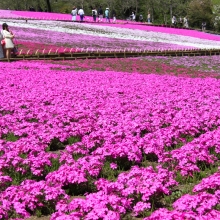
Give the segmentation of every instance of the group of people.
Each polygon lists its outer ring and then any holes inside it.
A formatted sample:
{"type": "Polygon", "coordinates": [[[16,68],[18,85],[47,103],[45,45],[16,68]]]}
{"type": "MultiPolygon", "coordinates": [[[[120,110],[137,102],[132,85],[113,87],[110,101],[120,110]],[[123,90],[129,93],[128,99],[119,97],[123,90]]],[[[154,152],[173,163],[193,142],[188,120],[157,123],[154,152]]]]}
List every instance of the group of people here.
{"type": "MultiPolygon", "coordinates": [[[[99,7],[98,11],[96,8],[92,9],[92,13],[93,21],[96,22],[97,17],[99,22],[100,20],[102,23],[103,19],[103,18],[105,14],[106,22],[110,22],[109,9],[110,8],[106,8],[106,9],[103,14],[103,10],[102,7],[99,7]]],[[[115,14],[113,20],[116,21],[116,19],[115,14]]]]}
{"type": "Polygon", "coordinates": [[[175,15],[173,15],[171,21],[172,24],[175,28],[178,24],[179,23],[179,26],[187,28],[189,28],[188,19],[186,16],[183,18],[181,16],[179,17],[179,21],[177,19],[175,15]]]}
{"type": "MultiPolygon", "coordinates": [[[[104,11],[101,6],[98,9],[98,10],[94,7],[92,10],[92,14],[91,14],[93,18],[93,21],[96,22],[98,17],[98,23],[99,21],[102,22],[104,17],[105,19],[106,22],[110,22],[110,17],[113,19],[112,23],[116,23],[116,14],[115,10],[112,10],[111,15],[111,17],[110,14],[109,8],[106,8],[104,11]]],[[[85,14],[83,9],[81,7],[78,11],[77,7],[73,6],[71,13],[73,22],[77,20],[77,16],[78,14],[80,18],[80,22],[84,22],[83,21],[85,17],[85,14]]],[[[132,12],[129,19],[133,21],[136,21],[136,16],[134,12],[132,12]]],[[[151,21],[151,16],[149,11],[146,19],[149,24],[151,21]]],[[[145,21],[143,19],[143,15],[140,15],[139,17],[139,21],[141,22],[145,21]]]]}
{"type": "Polygon", "coordinates": [[[1,32],[0,33],[0,40],[1,44],[0,49],[0,57],[1,59],[6,57],[8,61],[9,63],[10,61],[12,51],[15,47],[13,40],[15,36],[9,29],[8,25],[5,23],[3,23],[1,32]]]}
{"type": "MultiPolygon", "coordinates": [[[[130,16],[130,20],[135,21],[136,21],[136,16],[134,12],[132,12],[132,14],[130,16]]],[[[149,11],[147,17],[146,21],[149,23],[151,22],[151,16],[149,11]]],[[[144,18],[142,14],[139,15],[139,20],[140,22],[144,22],[144,18]]]]}
{"type": "MultiPolygon", "coordinates": [[[[102,22],[105,15],[105,18],[106,22],[110,22],[110,15],[109,8],[106,8],[104,12],[101,6],[100,6],[98,10],[95,8],[92,9],[92,13],[93,21],[96,22],[98,17],[98,21],[101,21],[102,22]]],[[[77,19],[77,13],[80,17],[80,22],[82,22],[84,20],[85,16],[84,10],[81,7],[79,10],[74,6],[71,12],[72,17],[72,21],[76,21],[77,19]]],[[[113,15],[113,22],[116,22],[116,14],[113,10],[112,17],[113,15]]]]}

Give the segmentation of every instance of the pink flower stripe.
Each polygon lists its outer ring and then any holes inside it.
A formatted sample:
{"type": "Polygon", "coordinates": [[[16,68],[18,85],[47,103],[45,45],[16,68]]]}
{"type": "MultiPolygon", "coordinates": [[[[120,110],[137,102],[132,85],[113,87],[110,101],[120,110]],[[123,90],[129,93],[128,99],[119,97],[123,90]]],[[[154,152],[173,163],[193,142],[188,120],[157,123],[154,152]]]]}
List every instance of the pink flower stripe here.
{"type": "Polygon", "coordinates": [[[116,27],[123,28],[127,28],[135,30],[142,30],[147,32],[149,31],[161,33],[174,34],[178,35],[194,37],[196,38],[212,40],[216,41],[220,41],[220,36],[218,35],[209,34],[204,32],[193,30],[184,29],[172,28],[160,27],[149,25],[145,25],[127,24],[112,24],[105,23],[107,24],[101,24],[99,25],[106,26],[116,27]]]}
{"type": "Polygon", "coordinates": [[[188,56],[182,57],[175,57],[175,59],[174,59],[171,57],[164,57],[159,56],[155,57],[147,57],[146,59],[151,61],[155,61],[172,65],[177,66],[182,66],[197,70],[208,72],[213,72],[220,73],[220,68],[219,70],[220,63],[219,56],[210,56],[192,57],[186,57],[188,56]]]}

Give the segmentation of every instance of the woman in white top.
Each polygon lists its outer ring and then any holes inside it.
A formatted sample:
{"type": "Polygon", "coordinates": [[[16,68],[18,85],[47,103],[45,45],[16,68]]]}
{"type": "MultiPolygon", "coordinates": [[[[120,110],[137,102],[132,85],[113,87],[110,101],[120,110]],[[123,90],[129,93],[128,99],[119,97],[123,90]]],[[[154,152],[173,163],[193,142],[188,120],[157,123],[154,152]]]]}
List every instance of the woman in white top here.
{"type": "MultiPolygon", "coordinates": [[[[0,45],[0,59],[4,58],[3,47],[4,46],[0,45]]],[[[3,39],[3,37],[2,32],[4,31],[1,31],[0,34],[0,43],[3,39]]]]}
{"type": "Polygon", "coordinates": [[[74,6],[71,12],[72,17],[72,21],[76,21],[77,12],[77,8],[74,6]]]}
{"type": "Polygon", "coordinates": [[[2,27],[3,31],[2,30],[3,37],[5,40],[5,45],[4,47],[6,51],[6,56],[9,62],[10,62],[11,55],[11,51],[14,47],[14,44],[12,39],[14,38],[14,35],[9,31],[8,26],[6,23],[3,23],[2,27]]]}

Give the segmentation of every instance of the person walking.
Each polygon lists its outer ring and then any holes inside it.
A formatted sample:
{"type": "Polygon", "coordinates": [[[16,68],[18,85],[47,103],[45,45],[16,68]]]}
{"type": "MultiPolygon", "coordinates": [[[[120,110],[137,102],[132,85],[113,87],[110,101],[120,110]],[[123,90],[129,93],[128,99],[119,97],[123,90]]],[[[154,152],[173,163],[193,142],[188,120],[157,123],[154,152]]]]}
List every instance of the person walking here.
{"type": "Polygon", "coordinates": [[[74,5],[73,8],[71,12],[72,18],[73,23],[75,20],[76,22],[77,10],[77,9],[74,5]]]}
{"type": "Polygon", "coordinates": [[[92,13],[93,21],[96,22],[97,12],[96,8],[95,7],[92,11],[92,13]]]}
{"type": "Polygon", "coordinates": [[[101,21],[102,23],[103,19],[103,10],[101,6],[100,6],[98,10],[98,17],[99,15],[98,21],[101,21]]]}
{"type": "Polygon", "coordinates": [[[81,9],[79,9],[78,13],[80,16],[80,22],[83,22],[84,16],[84,11],[81,7],[81,9]]]}
{"type": "Polygon", "coordinates": [[[106,8],[105,13],[106,22],[109,22],[110,24],[109,12],[109,8],[106,8]]]}
{"type": "Polygon", "coordinates": [[[4,48],[6,52],[6,57],[8,61],[9,62],[10,62],[11,54],[11,52],[14,47],[13,38],[14,38],[14,34],[11,33],[13,32],[10,32],[7,24],[5,23],[3,23],[2,28],[3,29],[2,33],[4,40],[5,38],[5,43],[4,48]]]}

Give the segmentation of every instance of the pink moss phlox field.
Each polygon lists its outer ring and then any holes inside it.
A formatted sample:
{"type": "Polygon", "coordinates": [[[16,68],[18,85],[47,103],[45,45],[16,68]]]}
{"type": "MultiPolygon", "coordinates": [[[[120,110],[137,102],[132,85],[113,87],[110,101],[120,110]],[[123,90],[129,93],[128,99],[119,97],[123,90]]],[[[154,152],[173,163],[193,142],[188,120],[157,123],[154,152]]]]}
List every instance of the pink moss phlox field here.
{"type": "Polygon", "coordinates": [[[184,195],[173,203],[174,210],[170,211],[164,209],[160,209],[152,214],[149,218],[145,218],[145,220],[162,219],[166,218],[167,219],[187,219],[185,218],[194,219],[218,219],[220,214],[219,210],[215,210],[220,201],[220,194],[219,187],[220,189],[219,175],[219,171],[214,174],[206,178],[203,178],[201,182],[194,187],[193,191],[195,195],[190,195],[188,194],[184,195]]]}
{"type": "Polygon", "coordinates": [[[202,183],[197,184],[193,189],[193,192],[205,192],[203,191],[211,192],[215,192],[215,190],[219,190],[220,188],[220,170],[217,171],[217,172],[210,176],[206,178],[203,178],[201,182],[202,183]]]}
{"type": "Polygon", "coordinates": [[[4,191],[0,193],[1,202],[0,203],[0,215],[1,219],[9,219],[8,213],[15,213],[22,218],[26,218],[30,217],[30,212],[34,211],[38,208],[44,207],[46,208],[51,204],[55,204],[59,201],[65,201],[69,198],[66,194],[64,190],[58,187],[52,187],[48,185],[43,181],[38,182],[31,180],[26,180],[18,186],[10,186],[4,191]]]}
{"type": "MultiPolygon", "coordinates": [[[[136,217],[146,216],[146,212],[151,212],[164,196],[170,196],[174,187],[180,186],[175,177],[190,178],[196,173],[201,172],[204,166],[211,166],[216,162],[220,149],[219,139],[220,133],[220,89],[219,80],[214,78],[193,78],[151,74],[146,70],[145,74],[112,71],[78,70],[71,70],[68,62],[57,63],[20,61],[22,62],[4,63],[0,70],[0,138],[0,219],[15,218],[25,219],[40,212],[50,214],[52,219],[120,219],[128,213],[136,217]],[[69,195],[83,196],[69,200],[69,195]],[[112,175],[110,180],[107,173],[112,175]]],[[[178,219],[200,219],[215,218],[220,214],[216,208],[220,198],[219,187],[219,170],[193,187],[192,194],[185,194],[172,203],[173,210],[158,209],[145,219],[178,219]]]]}
{"type": "Polygon", "coordinates": [[[35,54],[54,54],[70,53],[81,52],[81,49],[77,48],[63,47],[65,46],[59,45],[58,46],[44,43],[35,42],[23,41],[18,40],[17,39],[16,44],[18,48],[19,54],[30,54],[28,55],[35,54]]]}
{"type": "Polygon", "coordinates": [[[161,220],[165,219],[170,220],[177,220],[175,219],[182,220],[188,219],[197,220],[215,220],[219,218],[220,212],[216,210],[211,210],[211,211],[204,214],[197,214],[192,211],[183,211],[183,212],[175,210],[171,210],[171,211],[164,208],[163,208],[154,212],[150,217],[144,218],[144,220],[156,220],[154,219],[161,220]]]}
{"type": "Polygon", "coordinates": [[[219,204],[220,199],[219,194],[220,196],[220,192],[219,190],[212,194],[204,192],[199,193],[195,195],[191,195],[187,194],[183,196],[175,202],[174,201],[173,206],[176,210],[181,211],[193,211],[198,214],[201,215],[211,211],[217,204],[219,204]]]}
{"type": "MultiPolygon", "coordinates": [[[[123,28],[127,28],[135,30],[135,29],[149,31],[165,33],[181,35],[186,36],[196,37],[196,38],[213,40],[220,41],[220,37],[216,35],[213,35],[202,32],[192,30],[175,28],[158,27],[150,25],[143,25],[143,23],[135,22],[130,22],[119,20],[117,24],[111,23],[99,24],[101,25],[105,25],[118,27],[123,28]]],[[[29,18],[51,20],[71,20],[71,16],[66,14],[50,13],[41,12],[37,12],[19,11],[1,10],[1,16],[4,17],[18,17],[29,18]]],[[[86,21],[92,21],[92,17],[90,16],[85,16],[87,17],[86,21]]]]}
{"type": "Polygon", "coordinates": [[[105,218],[105,213],[110,207],[113,212],[115,217],[109,219],[120,219],[120,216],[117,214],[125,214],[127,211],[132,210],[132,203],[134,203],[135,198],[138,197],[138,201],[135,201],[134,212],[133,214],[136,216],[145,209],[150,209],[151,205],[149,201],[151,197],[155,195],[159,196],[163,194],[169,194],[169,187],[173,186],[177,184],[173,177],[173,173],[166,170],[160,167],[157,167],[157,171],[156,173],[152,167],[144,168],[134,167],[127,173],[121,173],[118,177],[117,181],[113,182],[110,182],[103,179],[98,180],[95,184],[97,185],[98,193],[90,194],[84,199],[75,199],[70,202],[67,207],[65,204],[62,209],[57,213],[54,214],[52,219],[54,219],[60,215],[62,216],[65,212],[69,212],[79,210],[79,214],[86,219],[94,219],[105,218]],[[96,211],[101,209],[106,210],[103,213],[96,211]]]}
{"type": "Polygon", "coordinates": [[[147,57],[147,60],[153,61],[157,61],[159,62],[168,64],[181,67],[186,67],[199,71],[209,72],[213,72],[220,73],[220,68],[219,70],[220,63],[219,56],[217,55],[215,56],[210,56],[192,57],[185,56],[183,57],[175,57],[175,59],[168,57],[156,56],[158,57],[147,57]]]}
{"type": "Polygon", "coordinates": [[[135,30],[140,30],[156,32],[163,33],[173,34],[192,37],[203,39],[207,39],[210,40],[220,41],[220,36],[216,35],[209,34],[204,32],[192,30],[186,29],[173,28],[159,27],[148,25],[144,25],[126,24],[99,24],[101,25],[117,27],[123,28],[127,28],[135,30]]]}
{"type": "Polygon", "coordinates": [[[154,50],[160,48],[164,50],[168,49],[179,50],[194,48],[193,47],[159,42],[140,41],[134,40],[110,38],[107,37],[93,36],[82,34],[61,33],[56,31],[48,30],[42,30],[31,28],[23,28],[11,27],[11,29],[16,35],[16,39],[15,43],[19,45],[19,49],[22,48],[33,50],[42,49],[46,48],[48,52],[51,48],[53,52],[60,47],[61,52],[64,48],[68,48],[67,52],[72,48],[72,52],[77,51],[79,52],[81,50],[78,48],[84,48],[97,49],[102,50],[107,48],[109,49],[134,50],[141,49],[150,50],[154,50]]]}
{"type": "Polygon", "coordinates": [[[54,20],[71,20],[71,16],[66,14],[56,13],[42,12],[22,11],[4,10],[0,10],[1,12],[1,17],[6,18],[17,18],[32,19],[30,18],[37,19],[44,19],[49,20],[47,19],[54,20]]]}
{"type": "MultiPolygon", "coordinates": [[[[63,70],[92,70],[109,71],[126,72],[133,73],[133,72],[145,74],[158,74],[162,75],[166,74],[170,75],[188,77],[201,77],[199,78],[210,77],[219,78],[219,74],[215,70],[216,66],[219,61],[215,62],[216,58],[214,57],[209,59],[210,63],[213,59],[213,66],[210,65],[210,69],[202,72],[201,67],[198,71],[184,63],[182,66],[170,65],[167,63],[163,63],[163,58],[160,62],[156,62],[161,58],[157,59],[157,58],[153,59],[149,56],[144,58],[143,57],[139,58],[124,58],[116,59],[106,58],[104,61],[104,66],[102,60],[92,59],[82,60],[68,61],[64,61],[61,63],[65,66],[59,68],[63,70]]],[[[207,62],[201,59],[200,59],[200,66],[207,62]]],[[[173,58],[175,64],[175,59],[178,58],[173,58]]]]}

